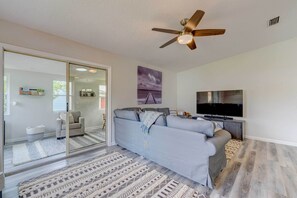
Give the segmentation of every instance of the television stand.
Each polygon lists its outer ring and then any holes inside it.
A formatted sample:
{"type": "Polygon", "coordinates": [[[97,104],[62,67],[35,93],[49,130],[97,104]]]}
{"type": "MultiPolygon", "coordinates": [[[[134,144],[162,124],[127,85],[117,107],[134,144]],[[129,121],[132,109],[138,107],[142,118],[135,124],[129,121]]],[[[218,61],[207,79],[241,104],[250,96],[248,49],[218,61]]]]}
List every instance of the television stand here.
{"type": "Polygon", "coordinates": [[[229,120],[233,120],[233,118],[232,117],[220,116],[206,115],[204,115],[204,118],[215,119],[229,120]]]}

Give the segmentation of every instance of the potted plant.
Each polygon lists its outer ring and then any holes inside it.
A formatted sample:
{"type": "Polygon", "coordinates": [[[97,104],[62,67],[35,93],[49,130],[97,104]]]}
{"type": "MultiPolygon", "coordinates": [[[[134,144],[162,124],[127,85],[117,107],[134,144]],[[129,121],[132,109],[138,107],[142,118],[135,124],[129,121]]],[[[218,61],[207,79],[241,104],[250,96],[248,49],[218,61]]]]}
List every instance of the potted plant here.
{"type": "Polygon", "coordinates": [[[44,89],[37,89],[38,95],[43,96],[44,94],[44,89]]]}

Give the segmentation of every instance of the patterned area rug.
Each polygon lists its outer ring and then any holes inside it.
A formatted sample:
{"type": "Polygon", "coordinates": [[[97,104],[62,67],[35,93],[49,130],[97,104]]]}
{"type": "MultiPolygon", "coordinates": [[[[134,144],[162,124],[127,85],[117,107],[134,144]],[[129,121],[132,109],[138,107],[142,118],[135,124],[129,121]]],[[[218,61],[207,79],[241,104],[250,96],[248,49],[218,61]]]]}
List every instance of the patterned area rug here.
{"type": "MultiPolygon", "coordinates": [[[[66,152],[66,139],[57,140],[55,136],[50,138],[47,138],[40,140],[18,144],[12,145],[12,161],[13,165],[18,165],[22,164],[47,157],[66,152]]],[[[70,137],[70,150],[73,150],[96,144],[104,144],[105,141],[102,141],[102,136],[97,133],[87,133],[83,136],[70,137]]]]}
{"type": "Polygon", "coordinates": [[[100,198],[115,197],[119,198],[142,197],[151,197],[162,198],[166,197],[187,198],[195,197],[200,198],[206,198],[203,194],[183,183],[178,182],[167,175],[162,173],[154,166],[149,161],[145,160],[140,157],[134,158],[125,153],[118,151],[74,165],[65,168],[30,180],[22,183],[19,186],[19,195],[21,198],[32,197],[48,197],[91,198],[95,197],[100,198]]]}
{"type": "Polygon", "coordinates": [[[242,141],[241,140],[231,139],[225,146],[225,151],[227,160],[227,164],[229,162],[238,151],[242,144],[242,141]]]}

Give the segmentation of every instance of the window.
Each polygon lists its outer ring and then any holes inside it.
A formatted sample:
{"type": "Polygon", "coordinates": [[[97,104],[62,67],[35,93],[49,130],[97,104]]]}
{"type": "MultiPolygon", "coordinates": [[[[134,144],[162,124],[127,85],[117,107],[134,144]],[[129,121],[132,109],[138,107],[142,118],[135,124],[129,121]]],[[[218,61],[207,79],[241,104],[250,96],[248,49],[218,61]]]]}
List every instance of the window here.
{"type": "Polygon", "coordinates": [[[99,85],[99,110],[105,110],[106,106],[106,85],[99,85]]]}
{"type": "MultiPolygon", "coordinates": [[[[53,83],[53,111],[66,111],[66,99],[67,95],[66,88],[66,82],[64,81],[58,81],[54,80],[53,83]]],[[[69,88],[70,91],[69,96],[69,110],[71,109],[72,105],[72,84],[70,81],[69,88]]]]}
{"type": "Polygon", "coordinates": [[[10,97],[9,90],[10,92],[9,87],[9,79],[8,75],[5,74],[4,77],[4,115],[9,115],[10,113],[10,97]]]}

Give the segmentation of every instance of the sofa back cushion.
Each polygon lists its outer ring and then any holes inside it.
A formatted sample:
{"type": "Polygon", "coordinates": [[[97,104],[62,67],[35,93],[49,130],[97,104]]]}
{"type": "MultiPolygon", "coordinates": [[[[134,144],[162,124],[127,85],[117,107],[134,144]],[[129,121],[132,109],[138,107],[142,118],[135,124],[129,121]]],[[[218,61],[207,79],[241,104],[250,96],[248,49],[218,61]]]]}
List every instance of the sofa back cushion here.
{"type": "Polygon", "coordinates": [[[115,116],[119,118],[130,120],[135,121],[139,121],[139,117],[137,112],[136,111],[124,110],[120,109],[116,109],[115,111],[114,109],[115,116]]]}
{"type": "Polygon", "coordinates": [[[157,108],[142,108],[142,111],[157,111],[157,108]]]}
{"type": "Polygon", "coordinates": [[[128,107],[126,108],[122,108],[122,110],[136,111],[139,112],[137,111],[141,111],[141,108],[139,107],[128,107]]]}
{"type": "Polygon", "coordinates": [[[79,111],[74,111],[70,113],[72,114],[74,119],[74,123],[79,123],[79,117],[81,117],[81,112],[79,111]]]}
{"type": "MultiPolygon", "coordinates": [[[[166,117],[165,115],[160,115],[157,119],[154,124],[156,125],[163,126],[167,126],[166,117]]],[[[143,122],[143,120],[144,112],[140,112],[139,115],[140,121],[143,122]]]]}
{"type": "Polygon", "coordinates": [[[213,137],[214,133],[214,124],[210,121],[202,120],[198,120],[181,118],[177,116],[173,116],[169,115],[168,117],[167,115],[167,126],[172,128],[176,128],[186,130],[193,131],[197,132],[202,133],[209,137],[213,137]]]}
{"type": "Polygon", "coordinates": [[[170,109],[168,108],[144,108],[141,110],[146,111],[155,111],[164,113],[165,117],[167,115],[170,115],[170,109]]]}

